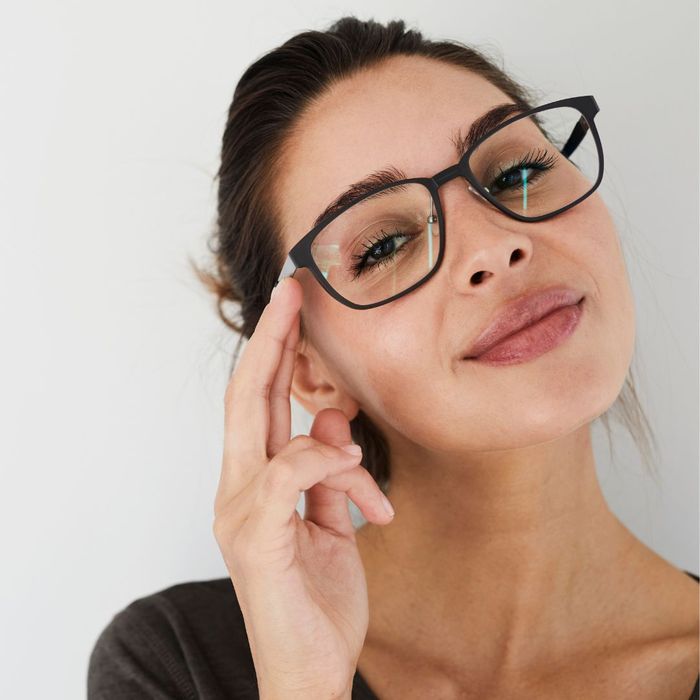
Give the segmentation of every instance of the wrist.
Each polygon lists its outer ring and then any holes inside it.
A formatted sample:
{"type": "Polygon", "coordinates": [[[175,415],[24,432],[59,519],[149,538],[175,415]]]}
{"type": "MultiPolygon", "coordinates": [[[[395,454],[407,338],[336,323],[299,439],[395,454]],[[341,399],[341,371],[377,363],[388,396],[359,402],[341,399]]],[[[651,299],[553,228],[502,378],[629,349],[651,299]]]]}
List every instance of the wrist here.
{"type": "Polygon", "coordinates": [[[271,682],[269,678],[261,682],[260,678],[257,679],[258,691],[258,696],[259,700],[312,700],[352,700],[352,691],[354,680],[354,674],[347,682],[342,689],[336,683],[334,687],[332,682],[319,686],[315,689],[309,687],[292,689],[283,687],[282,685],[271,682]]]}
{"type": "Polygon", "coordinates": [[[297,690],[293,691],[289,691],[280,689],[271,689],[259,689],[259,700],[310,700],[310,698],[321,700],[352,700],[352,692],[351,688],[339,694],[335,694],[331,691],[322,691],[324,690],[312,691],[307,690],[301,691],[297,690]]]}
{"type": "Polygon", "coordinates": [[[261,692],[259,695],[259,700],[308,700],[312,697],[321,700],[352,700],[351,692],[344,693],[340,695],[333,696],[329,694],[325,695],[320,692],[317,695],[311,694],[307,691],[302,694],[297,694],[286,692],[261,692]]]}

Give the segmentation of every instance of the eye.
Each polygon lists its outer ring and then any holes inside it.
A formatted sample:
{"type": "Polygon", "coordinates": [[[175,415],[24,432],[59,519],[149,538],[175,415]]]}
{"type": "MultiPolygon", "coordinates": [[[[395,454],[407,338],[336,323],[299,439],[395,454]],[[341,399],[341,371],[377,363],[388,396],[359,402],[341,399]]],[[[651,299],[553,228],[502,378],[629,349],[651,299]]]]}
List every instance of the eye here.
{"type": "Polygon", "coordinates": [[[557,159],[556,155],[543,151],[533,158],[529,154],[516,163],[504,170],[499,167],[500,172],[491,182],[487,189],[493,195],[504,191],[522,189],[524,184],[534,182],[547,171],[552,169],[557,159]]]}
{"type": "Polygon", "coordinates": [[[394,233],[388,234],[382,230],[382,235],[365,245],[363,254],[351,256],[359,261],[351,267],[355,279],[371,270],[379,267],[390,262],[404,250],[406,242],[416,236],[413,236],[397,229],[394,233]],[[396,241],[401,238],[406,239],[401,245],[397,245],[396,241]],[[370,264],[368,261],[371,257],[377,261],[370,264]]]}

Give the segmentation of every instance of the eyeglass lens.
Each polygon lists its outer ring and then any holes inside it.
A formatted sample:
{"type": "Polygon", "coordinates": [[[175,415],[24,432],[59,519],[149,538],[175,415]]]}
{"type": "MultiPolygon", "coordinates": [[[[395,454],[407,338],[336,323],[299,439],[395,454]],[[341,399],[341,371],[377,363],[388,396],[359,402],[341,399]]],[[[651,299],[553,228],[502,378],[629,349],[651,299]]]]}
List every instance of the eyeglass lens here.
{"type": "MultiPolygon", "coordinates": [[[[345,299],[359,305],[373,304],[397,295],[426,277],[434,267],[440,251],[440,225],[430,190],[424,184],[412,182],[389,187],[367,196],[339,215],[320,231],[311,244],[312,256],[328,283],[345,299]]],[[[597,180],[600,167],[598,152],[589,126],[581,112],[572,107],[565,106],[540,111],[501,128],[476,147],[469,158],[469,167],[481,186],[508,210],[526,217],[537,217],[559,210],[589,192],[597,180]]]]}

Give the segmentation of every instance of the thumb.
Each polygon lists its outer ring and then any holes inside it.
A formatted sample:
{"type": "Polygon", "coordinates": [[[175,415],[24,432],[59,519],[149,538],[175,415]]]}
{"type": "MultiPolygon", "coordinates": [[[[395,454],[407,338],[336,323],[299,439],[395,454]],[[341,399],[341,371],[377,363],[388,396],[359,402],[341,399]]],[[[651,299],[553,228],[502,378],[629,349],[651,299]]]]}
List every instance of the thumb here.
{"type": "MultiPolygon", "coordinates": [[[[348,507],[348,498],[345,492],[330,488],[318,483],[305,491],[305,500],[304,519],[310,520],[321,526],[331,529],[347,537],[354,537],[354,528],[348,507]]],[[[310,436],[319,441],[335,446],[344,446],[352,443],[351,433],[349,420],[341,410],[334,408],[325,408],[316,413],[310,432],[310,436]]]]}

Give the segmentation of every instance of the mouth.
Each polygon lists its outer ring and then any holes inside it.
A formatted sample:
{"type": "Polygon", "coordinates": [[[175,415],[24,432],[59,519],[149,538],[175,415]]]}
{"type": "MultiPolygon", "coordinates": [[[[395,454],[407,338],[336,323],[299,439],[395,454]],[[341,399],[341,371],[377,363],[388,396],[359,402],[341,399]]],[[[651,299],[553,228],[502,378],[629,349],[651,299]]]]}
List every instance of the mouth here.
{"type": "Polygon", "coordinates": [[[496,318],[479,336],[468,353],[461,359],[476,362],[491,364],[512,364],[536,357],[558,346],[572,334],[578,325],[584,308],[585,296],[572,290],[560,287],[548,289],[510,304],[496,318]]]}

